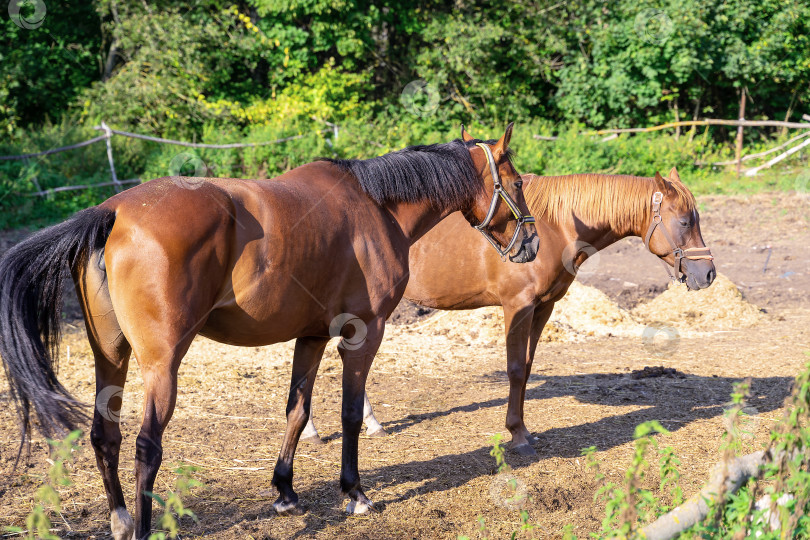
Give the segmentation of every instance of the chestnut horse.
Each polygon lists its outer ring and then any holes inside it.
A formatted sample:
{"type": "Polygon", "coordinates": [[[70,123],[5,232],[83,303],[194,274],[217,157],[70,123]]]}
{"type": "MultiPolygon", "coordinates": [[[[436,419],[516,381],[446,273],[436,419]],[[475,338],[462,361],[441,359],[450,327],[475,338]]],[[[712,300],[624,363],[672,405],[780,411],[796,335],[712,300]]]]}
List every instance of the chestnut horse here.
{"type": "Polygon", "coordinates": [[[77,426],[84,410],[57,380],[54,370],[58,343],[63,268],[70,267],[81,304],[95,361],[97,399],[123,390],[131,353],[135,354],[142,373],[145,395],[143,419],[135,450],[136,500],[134,522],[127,511],[118,474],[121,434],[117,420],[95,409],[90,436],[109,502],[112,532],[116,540],[148,537],[151,527],[151,492],[162,458],[162,436],[175,408],[179,365],[196,334],[238,346],[259,346],[296,339],[287,412],[287,427],[272,480],[280,495],[273,506],[279,514],[301,513],[292,484],[294,452],[310,413],[311,392],[320,360],[330,337],[343,337],[339,348],[343,364],[343,442],[340,487],[351,498],[346,511],[361,513],[373,507],[361,488],[358,467],[358,442],[367,374],[383,336],[385,321],[398,303],[408,283],[409,246],[450,213],[459,212],[515,263],[534,260],[538,241],[508,149],[512,123],[498,141],[459,140],[430,146],[416,146],[368,160],[324,160],[301,166],[273,180],[161,178],[130,189],[16,245],[0,259],[0,351],[13,396],[19,406],[25,439],[32,408],[44,433],[77,426]]]}
{"type": "MultiPolygon", "coordinates": [[[[593,174],[547,177],[524,175],[524,192],[530,209],[537,220],[536,225],[540,240],[539,255],[534,262],[519,270],[501,261],[480,238],[468,231],[460,214],[451,216],[427,234],[411,248],[410,261],[411,276],[404,297],[420,305],[447,310],[458,310],[500,305],[504,310],[509,387],[506,426],[512,434],[511,449],[523,455],[536,455],[533,445],[536,441],[524,424],[523,407],[526,387],[538,341],[557,301],[565,295],[581,264],[590,256],[624,237],[640,236],[652,253],[673,267],[678,280],[685,282],[690,290],[708,287],[716,275],[712,257],[702,238],[695,200],[673,167],[666,179],[656,173],[654,178],[593,174]]],[[[384,434],[366,397],[364,415],[369,435],[384,434]]],[[[315,441],[318,436],[313,423],[304,431],[306,439],[315,441]]]]}

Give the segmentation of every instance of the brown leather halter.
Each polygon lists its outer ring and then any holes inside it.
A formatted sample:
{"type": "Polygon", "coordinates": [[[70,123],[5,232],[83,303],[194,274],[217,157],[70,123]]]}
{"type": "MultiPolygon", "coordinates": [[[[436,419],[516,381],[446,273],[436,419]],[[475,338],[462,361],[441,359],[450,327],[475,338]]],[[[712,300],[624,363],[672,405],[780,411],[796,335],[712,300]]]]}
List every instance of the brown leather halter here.
{"type": "Polygon", "coordinates": [[[684,249],[676,245],[673,241],[666,228],[662,224],[662,217],[660,211],[663,198],[662,192],[655,192],[652,197],[652,219],[644,240],[645,246],[652,253],[649,243],[654,232],[659,225],[672,250],[675,259],[673,265],[675,272],[674,276],[670,270],[668,265],[663,260],[661,261],[670,277],[672,281],[683,283],[686,281],[686,274],[681,272],[681,264],[683,259],[698,260],[714,260],[709,247],[688,248],[684,249]]]}

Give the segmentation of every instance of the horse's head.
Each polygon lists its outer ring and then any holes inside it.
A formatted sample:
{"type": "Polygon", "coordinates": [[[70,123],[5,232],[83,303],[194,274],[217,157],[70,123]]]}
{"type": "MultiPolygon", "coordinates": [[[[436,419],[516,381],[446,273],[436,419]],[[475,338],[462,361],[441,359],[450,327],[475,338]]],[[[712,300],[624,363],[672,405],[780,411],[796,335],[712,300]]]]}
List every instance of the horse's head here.
{"type": "Polygon", "coordinates": [[[514,123],[510,123],[502,137],[497,141],[480,141],[475,139],[462,127],[462,139],[467,145],[476,169],[484,180],[485,189],[475,200],[472,207],[464,214],[469,223],[481,232],[499,253],[504,257],[508,256],[510,261],[517,263],[529,262],[535,259],[539,244],[536,230],[522,191],[522,179],[513,166],[508,146],[514,123]]]}
{"type": "Polygon", "coordinates": [[[681,181],[676,169],[672,168],[668,178],[663,178],[657,171],[655,177],[655,189],[652,196],[651,213],[645,241],[649,250],[671,266],[675,272],[675,277],[678,281],[685,282],[690,290],[696,290],[708,287],[717,275],[711,253],[704,243],[700,228],[698,211],[693,196],[681,181]]]}

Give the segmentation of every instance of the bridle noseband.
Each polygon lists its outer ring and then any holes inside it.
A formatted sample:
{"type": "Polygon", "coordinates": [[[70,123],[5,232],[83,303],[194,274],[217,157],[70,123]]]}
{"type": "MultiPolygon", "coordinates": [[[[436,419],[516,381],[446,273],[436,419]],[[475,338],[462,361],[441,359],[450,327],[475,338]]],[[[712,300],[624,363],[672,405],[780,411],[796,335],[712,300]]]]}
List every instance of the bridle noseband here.
{"type": "Polygon", "coordinates": [[[654,254],[650,247],[650,240],[656,228],[660,225],[664,236],[670,245],[675,259],[673,266],[675,274],[671,272],[668,265],[662,260],[664,266],[672,281],[683,283],[686,281],[686,274],[681,272],[681,264],[683,259],[698,260],[714,260],[709,247],[688,248],[684,249],[674,243],[665,226],[662,225],[662,217],[660,212],[663,199],[663,192],[655,192],[652,197],[652,219],[644,240],[645,245],[650,252],[654,254]]]}
{"type": "Polygon", "coordinates": [[[489,242],[498,252],[502,258],[505,258],[515,245],[522,226],[527,223],[535,223],[535,218],[529,215],[524,216],[516,203],[502,186],[494,158],[490,149],[485,143],[476,143],[485,153],[493,181],[494,189],[492,198],[487,215],[479,225],[474,226],[489,242]],[[516,219],[517,223],[511,240],[506,248],[502,249],[498,243],[486,229],[494,217],[498,201],[499,196],[509,208],[516,219]]]}

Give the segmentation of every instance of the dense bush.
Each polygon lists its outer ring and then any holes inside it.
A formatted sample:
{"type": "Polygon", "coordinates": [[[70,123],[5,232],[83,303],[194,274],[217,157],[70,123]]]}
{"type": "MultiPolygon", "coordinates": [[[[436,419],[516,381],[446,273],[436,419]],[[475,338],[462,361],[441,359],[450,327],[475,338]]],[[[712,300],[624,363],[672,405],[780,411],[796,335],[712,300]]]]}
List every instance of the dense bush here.
{"type": "MultiPolygon", "coordinates": [[[[411,144],[444,141],[456,137],[463,122],[477,135],[494,137],[509,119],[519,121],[515,142],[522,170],[549,174],[594,171],[646,174],[677,166],[700,192],[772,186],[777,177],[750,186],[710,169],[693,167],[694,160],[728,157],[734,130],[726,128],[620,137],[609,142],[579,133],[598,127],[639,125],[704,116],[736,118],[741,87],[750,95],[746,116],[800,120],[810,97],[810,5],[801,0],[735,1],[616,0],[465,2],[433,0],[416,3],[393,0],[379,2],[247,0],[223,3],[218,0],[169,1],[99,0],[89,3],[12,0],[10,7],[25,16],[44,4],[48,9],[41,25],[26,30],[10,18],[0,21],[0,155],[38,151],[95,136],[90,128],[103,120],[116,128],[198,142],[256,142],[301,134],[305,137],[275,146],[246,150],[211,150],[196,153],[217,176],[267,177],[326,154],[364,158],[411,144]],[[556,142],[534,140],[534,133],[561,136],[556,142]],[[341,126],[336,141],[329,123],[341,126]]],[[[58,218],[112,194],[112,189],[57,194],[45,200],[25,198],[19,194],[70,183],[94,183],[109,178],[102,144],[67,154],[14,163],[0,161],[0,228],[58,218]]],[[[185,149],[114,138],[119,178],[150,178],[168,174],[168,163],[185,149]]],[[[747,130],[749,150],[786,138],[782,131],[747,130]]]]}

